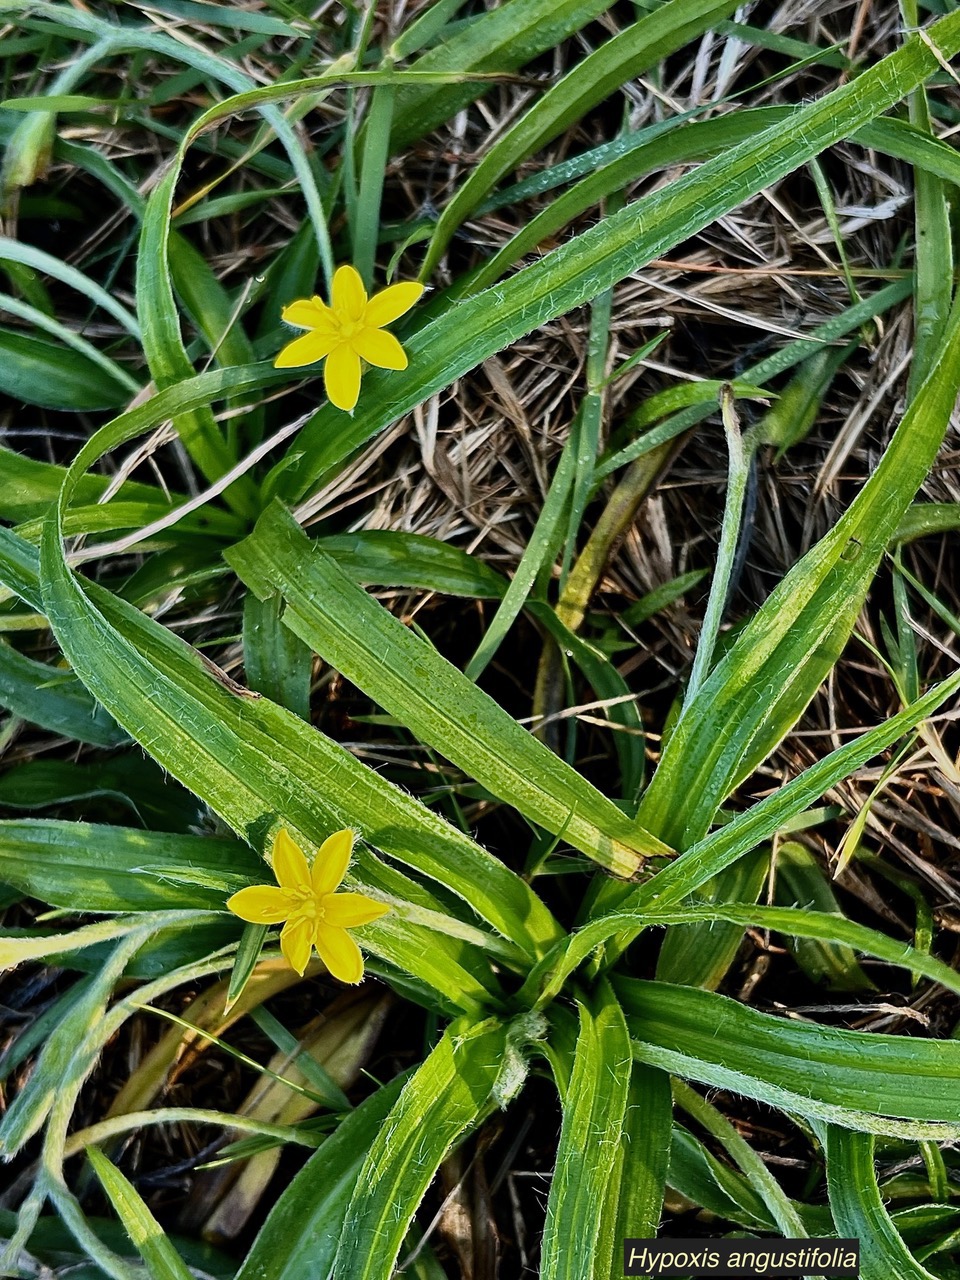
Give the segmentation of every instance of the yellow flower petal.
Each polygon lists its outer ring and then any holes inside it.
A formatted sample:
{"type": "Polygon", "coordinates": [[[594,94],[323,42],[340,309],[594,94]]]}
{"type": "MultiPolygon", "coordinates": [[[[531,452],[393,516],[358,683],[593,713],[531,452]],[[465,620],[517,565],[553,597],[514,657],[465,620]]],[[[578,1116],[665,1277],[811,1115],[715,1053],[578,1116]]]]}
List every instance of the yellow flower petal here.
{"type": "Polygon", "coordinates": [[[284,347],[275,358],[274,368],[287,368],[300,367],[312,364],[326,357],[339,341],[338,334],[325,332],[315,329],[295,339],[284,347]]]}
{"type": "Polygon", "coordinates": [[[282,309],[281,317],[284,322],[298,327],[328,331],[335,331],[335,319],[331,310],[319,297],[296,300],[282,309]]]}
{"type": "Polygon", "coordinates": [[[342,265],[335,273],[332,284],[332,308],[338,319],[360,320],[367,304],[367,295],[361,277],[352,265],[342,265]]]}
{"type": "Polygon", "coordinates": [[[375,901],[363,894],[352,892],[345,892],[327,896],[323,903],[323,923],[332,927],[347,928],[358,927],[378,919],[391,909],[388,905],[375,901]]]}
{"type": "Polygon", "coordinates": [[[333,927],[322,923],[317,927],[315,942],[319,954],[331,975],[344,983],[355,984],[362,980],[364,968],[362,955],[356,943],[344,929],[333,927]]]}
{"type": "Polygon", "coordinates": [[[304,853],[285,829],[281,829],[275,839],[272,852],[272,862],[274,873],[281,887],[286,890],[311,889],[310,868],[304,853]]]}
{"type": "Polygon", "coordinates": [[[309,961],[312,948],[315,921],[299,916],[289,920],[281,932],[280,939],[281,950],[291,967],[302,976],[309,961]]]}
{"type": "Polygon", "coordinates": [[[273,924],[285,919],[290,915],[295,905],[289,894],[280,888],[269,886],[250,886],[232,895],[227,901],[226,906],[245,921],[258,924],[273,924]]]}
{"type": "Polygon", "coordinates": [[[359,395],[361,373],[360,358],[347,343],[340,343],[329,353],[324,370],[324,383],[330,402],[340,409],[350,413],[355,408],[359,395]]]}
{"type": "Polygon", "coordinates": [[[341,882],[347,870],[352,852],[354,840],[354,832],[348,829],[335,832],[323,842],[316,856],[311,873],[312,890],[316,896],[331,895],[341,882]]]}
{"type": "Polygon", "coordinates": [[[367,325],[378,328],[391,323],[409,310],[423,294],[424,285],[414,282],[404,282],[387,287],[371,299],[367,305],[363,320],[367,325]]]}
{"type": "Polygon", "coordinates": [[[350,344],[355,352],[370,364],[387,369],[401,370],[406,368],[408,363],[407,358],[398,340],[390,333],[378,328],[365,328],[356,333],[350,340],[350,344]]]}

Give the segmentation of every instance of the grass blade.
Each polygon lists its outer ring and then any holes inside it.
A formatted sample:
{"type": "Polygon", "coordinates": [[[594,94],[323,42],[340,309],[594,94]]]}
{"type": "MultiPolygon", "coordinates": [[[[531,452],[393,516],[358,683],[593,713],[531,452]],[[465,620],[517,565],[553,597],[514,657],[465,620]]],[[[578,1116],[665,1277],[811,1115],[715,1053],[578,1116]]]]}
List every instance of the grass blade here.
{"type": "Polygon", "coordinates": [[[465,83],[444,87],[428,86],[404,89],[397,97],[390,148],[397,152],[451,117],[483,92],[482,86],[469,82],[469,73],[489,71],[503,74],[517,69],[589,23],[607,8],[608,0],[510,0],[483,12],[472,22],[425,53],[410,68],[417,73],[459,73],[465,83]]]}
{"type": "Polygon", "coordinates": [[[952,414],[960,378],[960,307],[941,340],[937,362],[901,422],[880,463],[846,513],[830,532],[786,575],[705,682],[696,698],[688,703],[665,748],[659,766],[638,812],[638,820],[679,849],[703,837],[723,799],[769,754],[802,713],[844,646],[891,537],[938,451],[952,414]],[[692,801],[680,811],[674,802],[677,794],[689,795],[692,801]]]}
{"type": "Polygon", "coordinates": [[[631,1043],[622,1011],[607,983],[602,983],[589,1001],[578,1001],[580,1025],[570,1084],[566,1094],[559,1145],[550,1190],[541,1254],[540,1280],[571,1280],[602,1275],[607,1269],[611,1240],[600,1232],[607,1199],[620,1190],[612,1176],[622,1150],[623,1126],[631,1080],[631,1043]]]}
{"type": "Polygon", "coordinates": [[[332,1272],[341,1280],[378,1280],[393,1267],[409,1224],[445,1154],[496,1107],[505,1105],[522,1084],[526,1073],[524,1045],[542,1029],[528,1014],[508,1026],[492,1020],[478,1023],[459,1021],[447,1029],[436,1048],[407,1083],[369,1148],[346,1214],[332,1272]]]}
{"type": "Polygon", "coordinates": [[[132,1241],[140,1253],[153,1280],[192,1280],[192,1274],[132,1184],[97,1147],[88,1147],[86,1153],[92,1167],[132,1241]]]}
{"type": "Polygon", "coordinates": [[[0,879],[53,906],[81,912],[129,912],[189,908],[221,910],[226,895],[247,884],[258,882],[264,871],[261,859],[242,842],[205,836],[170,834],[115,826],[51,819],[0,821],[0,879]]]}
{"type": "Polygon", "coordinates": [[[421,272],[423,279],[431,278],[454,233],[503,176],[626,83],[647,71],[651,66],[699,36],[737,7],[730,0],[667,0],[593,52],[569,72],[497,139],[443,212],[435,230],[421,272]]]}
{"type": "Polygon", "coordinates": [[[734,1091],[776,1107],[866,1132],[949,1139],[960,1133],[958,1122],[938,1123],[942,1117],[960,1115],[960,1045],[955,1041],[935,1041],[845,1030],[787,1020],[760,1013],[726,997],[692,988],[616,977],[613,983],[630,1025],[636,1059],[705,1084],[734,1091]]]}
{"type": "MultiPolygon", "coordinates": [[[[283,623],[410,729],[494,793],[554,834],[559,834],[600,863],[621,875],[632,875],[641,865],[641,852],[663,851],[638,833],[629,847],[618,838],[629,822],[618,808],[539,742],[466,677],[410,631],[314,548],[290,515],[276,503],[262,515],[254,535],[226,553],[229,561],[252,590],[262,593],[279,589],[288,601],[283,623]]],[[[547,936],[538,925],[538,938],[547,936]]]]}
{"type": "Polygon", "coordinates": [[[861,1244],[860,1271],[863,1280],[888,1280],[892,1276],[906,1280],[936,1280],[910,1252],[884,1206],[877,1183],[874,1161],[874,1139],[872,1135],[850,1132],[835,1125],[827,1125],[824,1142],[830,1204],[839,1237],[859,1238],[861,1244]]]}

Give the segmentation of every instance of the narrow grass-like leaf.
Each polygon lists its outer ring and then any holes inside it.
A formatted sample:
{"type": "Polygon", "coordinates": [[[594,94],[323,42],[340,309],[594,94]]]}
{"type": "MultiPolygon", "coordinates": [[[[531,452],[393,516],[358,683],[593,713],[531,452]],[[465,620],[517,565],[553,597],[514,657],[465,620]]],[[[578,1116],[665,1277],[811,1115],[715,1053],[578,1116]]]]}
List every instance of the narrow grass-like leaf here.
{"type": "MultiPolygon", "coordinates": [[[[716,990],[732,964],[743,939],[743,929],[732,921],[716,920],[689,925],[674,925],[668,928],[658,957],[656,975],[659,980],[716,990]]],[[[770,864],[770,849],[758,849],[740,859],[702,887],[699,897],[725,906],[729,904],[755,904],[766,880],[770,864]]]]}
{"type": "Polygon", "coordinates": [[[0,393],[25,403],[68,412],[83,412],[115,408],[127,402],[131,394],[125,386],[86,354],[25,333],[0,328],[0,393]]]}
{"type": "Polygon", "coordinates": [[[955,1041],[937,1041],[844,1030],[772,1017],[717,994],[669,984],[614,978],[614,987],[626,1013],[638,1060],[715,1087],[729,1089],[782,1109],[864,1131],[904,1136],[953,1138],[960,1133],[960,1045],[955,1041]]]}
{"type": "Polygon", "coordinates": [[[500,605],[475,652],[465,668],[467,679],[477,680],[493,657],[522,608],[534,585],[538,574],[550,555],[555,554],[557,532],[563,512],[567,504],[576,466],[576,458],[573,443],[579,433],[579,421],[576,421],[561,454],[533,532],[527,543],[513,577],[500,605]]]}
{"type": "Polygon", "coordinates": [[[0,705],[26,721],[40,726],[57,735],[104,747],[116,746],[127,740],[127,735],[95,701],[71,673],[28,658],[0,640],[0,705]]]}
{"type": "Polygon", "coordinates": [[[341,1237],[344,1215],[366,1155],[395,1104],[407,1077],[399,1076],[376,1091],[341,1121],[335,1133],[328,1137],[275,1203],[238,1273],[237,1280],[315,1280],[315,1276],[328,1274],[341,1237]]]}
{"type": "Polygon", "coordinates": [[[139,395],[142,386],[124,368],[67,325],[25,302],[10,295],[0,295],[0,311],[16,316],[31,323],[35,327],[51,335],[86,359],[88,363],[98,367],[131,396],[139,395]]]}
{"type": "Polygon", "coordinates": [[[417,59],[412,69],[417,72],[459,72],[466,83],[445,88],[432,86],[405,89],[397,96],[390,150],[397,152],[450,118],[482,92],[482,88],[469,82],[469,72],[493,71],[502,74],[512,71],[549,49],[594,19],[607,8],[607,0],[507,0],[495,8],[481,13],[477,19],[417,59]]]}
{"type": "Polygon", "coordinates": [[[25,542],[9,529],[0,525],[0,583],[7,592],[16,595],[37,612],[42,613],[43,605],[39,582],[39,554],[36,548],[25,542]]]}
{"type": "MultiPolygon", "coordinates": [[[[7,1109],[0,1125],[0,1153],[8,1156],[15,1153],[43,1124],[59,1091],[78,1087],[95,1062],[100,1050],[100,1043],[93,1030],[102,1024],[107,1003],[128,962],[164,917],[169,920],[178,913],[159,913],[148,917],[134,917],[75,930],[62,940],[65,945],[81,947],[101,938],[112,936],[118,939],[105,963],[101,965],[95,980],[89,983],[47,1040],[31,1075],[7,1109]]],[[[40,945],[35,950],[39,957],[53,949],[40,945]]]]}
{"type": "Polygon", "coordinates": [[[312,670],[312,655],[308,647],[287,628],[281,625],[282,599],[278,594],[261,599],[249,591],[244,599],[243,616],[244,669],[248,686],[308,721],[310,716],[310,686],[312,670]]]}
{"type": "Polygon", "coordinates": [[[716,21],[730,15],[736,5],[729,0],[667,0],[587,56],[554,86],[504,133],[500,135],[443,212],[435,230],[422,270],[423,278],[430,278],[455,231],[504,175],[627,82],[646,72],[651,66],[704,33],[716,21]]]}
{"type": "Polygon", "coordinates": [[[199,4],[196,0],[152,0],[148,5],[133,5],[134,8],[146,8],[168,13],[175,17],[213,26],[254,32],[265,35],[281,36],[290,39],[303,39],[306,32],[266,13],[237,7],[210,3],[206,0],[199,4]]]}
{"type": "Polygon", "coordinates": [[[0,806],[16,809],[31,810],[84,800],[104,799],[116,814],[116,805],[123,805],[151,830],[185,832],[197,826],[203,817],[201,803],[136,749],[114,755],[109,760],[80,764],[63,760],[30,760],[7,770],[0,778],[0,806]]]}
{"type": "MultiPolygon", "coordinates": [[[[913,356],[908,383],[908,397],[916,396],[937,358],[943,329],[947,322],[954,291],[952,239],[947,191],[940,177],[918,168],[914,174],[915,278],[913,356]]],[[[917,132],[932,135],[930,113],[924,88],[919,85],[908,98],[909,120],[917,132]]],[[[919,8],[916,0],[900,0],[900,10],[906,29],[913,29],[919,25],[919,8]]]]}
{"type": "Polygon", "coordinates": [[[752,1230],[776,1231],[776,1227],[762,1200],[752,1189],[743,1175],[712,1154],[702,1143],[677,1122],[672,1129],[667,1184],[693,1203],[721,1218],[752,1230]]]}
{"type": "Polygon", "coordinates": [[[631,1080],[631,1044],[623,1012],[607,983],[601,983],[591,999],[579,1001],[580,1028],[574,1059],[572,1075],[563,1110],[563,1120],[548,1202],[541,1254],[540,1280],[585,1280],[606,1273],[609,1263],[610,1241],[600,1230],[608,1197],[615,1199],[620,1187],[611,1179],[621,1151],[623,1126],[631,1080]]]}
{"type": "Polygon", "coordinates": [[[684,924],[694,921],[726,921],[743,929],[754,927],[774,929],[792,937],[826,939],[844,944],[892,964],[913,969],[960,995],[960,976],[946,964],[906,944],[840,916],[798,908],[769,907],[719,902],[708,904],[693,904],[672,908],[649,907],[635,913],[619,911],[594,921],[575,932],[532,970],[517,999],[524,1003],[540,1006],[556,997],[569,976],[606,940],[633,924],[637,933],[648,927],[664,924],[684,924]]]}
{"type": "Polygon", "coordinates": [[[759,1156],[724,1115],[682,1081],[675,1080],[672,1087],[674,1099],[691,1117],[721,1144],[729,1156],[741,1169],[750,1185],[765,1205],[781,1233],[785,1238],[803,1238],[806,1232],[806,1226],[782,1189],[759,1156]]]}
{"type": "Polygon", "coordinates": [[[671,1149],[672,1107],[669,1077],[665,1073],[636,1062],[632,1066],[622,1132],[611,1180],[611,1190],[605,1199],[602,1232],[606,1237],[610,1263],[608,1273],[599,1264],[596,1273],[602,1280],[620,1280],[623,1268],[623,1242],[627,1237],[652,1238],[657,1234],[663,1209],[664,1191],[671,1149]]]}
{"type": "Polygon", "coordinates": [[[872,1135],[853,1132],[835,1125],[826,1125],[825,1132],[826,1167],[830,1204],[839,1236],[860,1239],[860,1274],[864,1280],[887,1280],[894,1275],[899,1280],[935,1280],[934,1276],[917,1261],[906,1245],[884,1206],[878,1186],[874,1164],[874,1139],[872,1135]]]}
{"type": "MultiPolygon", "coordinates": [[[[177,919],[157,926],[124,968],[123,979],[133,981],[152,981],[215,955],[221,956],[235,949],[241,928],[240,922],[225,912],[207,913],[200,919],[177,919]]],[[[87,974],[98,975],[110,958],[111,948],[107,943],[100,943],[78,950],[55,951],[46,958],[49,964],[87,974]]],[[[227,968],[229,961],[221,958],[219,965],[227,968]]]]}
{"type": "Polygon", "coordinates": [[[941,341],[936,361],[879,463],[846,513],[820,542],[786,575],[708,678],[696,698],[687,704],[664,749],[660,764],[638,811],[638,821],[681,850],[703,837],[724,797],[765,758],[799,717],[843,649],[890,538],[936,456],[953,412],[960,376],[960,311],[957,307],[941,341]],[[679,808],[674,801],[677,794],[688,795],[690,802],[679,808]]]}
{"type": "Polygon", "coordinates": [[[134,1187],[121,1171],[96,1147],[87,1147],[87,1156],[99,1180],[131,1239],[141,1255],[153,1280],[192,1280],[192,1274],[134,1187]]]}
{"type": "Polygon", "coordinates": [[[50,819],[0,822],[0,879],[51,905],[82,912],[125,912],[188,908],[222,909],[226,896],[247,884],[259,882],[263,874],[263,861],[247,846],[237,841],[50,819]]]}
{"type": "MultiPolygon", "coordinates": [[[[695,109],[634,131],[624,131],[611,141],[550,166],[492,194],[479,208],[480,213],[496,210],[565,185],[585,175],[612,170],[614,163],[630,152],[646,146],[660,136],[678,130],[698,113],[695,109]]],[[[951,181],[960,181],[960,156],[949,144],[921,132],[903,120],[883,116],[864,127],[852,136],[859,144],[901,159],[951,181]]],[[[788,120],[795,108],[787,106],[747,107],[702,123],[701,139],[708,138],[707,128],[739,130],[741,121],[753,120],[753,132],[767,124],[788,120]]],[[[668,152],[663,162],[708,158],[713,147],[683,155],[668,152]]],[[[722,142],[719,136],[713,140],[721,146],[741,141],[745,134],[739,132],[722,142]]],[[[600,189],[596,199],[626,184],[628,179],[600,189]]],[[[565,196],[557,196],[552,204],[561,203],[565,196]]],[[[571,219],[564,217],[557,225],[564,225],[571,219]]]]}
{"type": "MultiPolygon", "coordinates": [[[[137,262],[137,297],[139,313],[144,317],[144,351],[154,382],[161,391],[190,377],[194,371],[183,344],[171,283],[169,261],[170,209],[178,169],[172,166],[153,192],[143,219],[137,262]]],[[[183,445],[205,478],[212,482],[230,470],[237,461],[237,454],[222,434],[210,406],[199,406],[174,418],[174,424],[183,445]]],[[[256,494],[252,479],[245,476],[227,490],[226,499],[238,514],[249,516],[256,511],[256,494]]]]}
{"type": "Polygon", "coordinates": [[[697,648],[684,697],[684,708],[694,701],[711,668],[714,650],[726,606],[739,538],[750,463],[743,441],[730,392],[725,387],[720,393],[722,417],[728,452],[728,473],[723,517],[715,570],[697,648]]]}
{"type": "Polygon", "coordinates": [[[316,544],[354,580],[363,584],[413,588],[479,599],[501,599],[507,590],[507,581],[483,561],[449,544],[423,535],[388,530],[363,530],[355,533],[321,536],[316,544]]]}
{"type": "MultiPolygon", "coordinates": [[[[897,280],[878,291],[862,303],[848,308],[837,316],[812,330],[809,337],[795,340],[744,371],[745,379],[765,387],[772,379],[822,351],[825,345],[834,343],[886,311],[911,294],[911,278],[897,280]]],[[[714,401],[712,396],[708,404],[693,405],[673,414],[659,426],[641,435],[639,439],[608,455],[598,466],[595,477],[599,480],[677,437],[709,416],[713,408],[714,401]]]]}
{"type": "Polygon", "coordinates": [[[352,229],[353,249],[352,262],[359,273],[367,290],[371,291],[380,222],[384,179],[388,158],[391,125],[397,88],[387,83],[373,89],[365,128],[356,211],[352,229]]]}
{"type": "Polygon", "coordinates": [[[611,870],[630,876],[640,867],[642,852],[663,852],[663,847],[637,833],[631,846],[623,845],[619,834],[630,823],[618,808],[527,732],[497,704],[352,581],[332,561],[316,549],[290,515],[276,503],[263,514],[253,535],[227,553],[229,561],[250,588],[262,594],[280,590],[287,602],[283,622],[352,681],[428,743],[530,819],[564,838],[611,870]]]}
{"type": "Polygon", "coordinates": [[[106,290],[75,268],[35,247],[6,237],[0,237],[0,262],[6,261],[30,268],[42,275],[48,275],[75,289],[104,310],[135,338],[140,337],[140,329],[136,317],[106,290]]]}
{"type": "MultiPolygon", "coordinates": [[[[835,913],[839,918],[843,914],[831,887],[813,856],[804,846],[792,841],[778,843],[774,881],[777,902],[781,905],[808,908],[820,913],[835,913]]],[[[856,961],[853,948],[835,940],[790,937],[787,944],[801,968],[812,981],[824,983],[834,990],[864,991],[873,989],[873,984],[856,961]]]]}
{"type": "Polygon", "coordinates": [[[392,1269],[410,1222],[440,1164],[450,1149],[499,1105],[504,1106],[522,1085],[526,1073],[525,1042],[539,1033],[539,1023],[523,1016],[508,1026],[493,1020],[477,1023],[458,1020],[447,1029],[436,1048],[409,1081],[369,1147],[347,1210],[332,1271],[340,1280],[377,1280],[392,1269]]]}
{"type": "Polygon", "coordinates": [[[459,8],[463,7],[464,0],[436,0],[429,7],[423,10],[397,36],[389,52],[392,59],[397,60],[408,58],[434,42],[439,38],[459,8]]]}
{"type": "Polygon", "coordinates": [[[88,988],[91,980],[87,977],[82,977],[71,983],[25,1026],[21,1028],[13,1041],[8,1046],[0,1059],[0,1080],[6,1081],[15,1070],[43,1045],[51,1033],[88,988]]]}
{"type": "MultiPolygon", "coordinates": [[[[0,517],[17,523],[43,519],[59,495],[66,475],[66,468],[34,459],[0,447],[0,517]]],[[[147,523],[188,501],[187,496],[163,491],[159,487],[127,480],[118,492],[121,503],[138,504],[135,517],[142,523],[147,523]]],[[[227,538],[242,536],[245,526],[234,516],[209,504],[193,516],[184,517],[180,531],[208,532],[211,536],[227,538]]],[[[99,507],[101,519],[112,503],[102,503],[101,499],[110,482],[109,476],[85,475],[77,486],[77,498],[84,507],[99,507]]],[[[92,524],[98,531],[114,526],[92,524]]],[[[133,518],[134,512],[125,510],[125,518],[133,518]]],[[[21,536],[29,536],[21,529],[21,536]]],[[[146,403],[153,408],[152,400],[146,403]]]]}

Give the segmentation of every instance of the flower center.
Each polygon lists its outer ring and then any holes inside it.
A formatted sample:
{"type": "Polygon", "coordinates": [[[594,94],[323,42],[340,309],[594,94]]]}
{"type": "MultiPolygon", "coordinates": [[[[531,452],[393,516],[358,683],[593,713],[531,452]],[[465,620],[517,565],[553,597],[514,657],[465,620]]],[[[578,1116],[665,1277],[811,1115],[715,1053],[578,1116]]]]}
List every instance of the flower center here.
{"type": "Polygon", "coordinates": [[[322,918],[324,912],[321,904],[310,888],[305,887],[294,890],[293,894],[296,904],[293,915],[309,919],[322,918]]]}
{"type": "Polygon", "coordinates": [[[337,315],[341,340],[348,341],[354,337],[364,326],[362,319],[353,319],[345,315],[337,315]]]}

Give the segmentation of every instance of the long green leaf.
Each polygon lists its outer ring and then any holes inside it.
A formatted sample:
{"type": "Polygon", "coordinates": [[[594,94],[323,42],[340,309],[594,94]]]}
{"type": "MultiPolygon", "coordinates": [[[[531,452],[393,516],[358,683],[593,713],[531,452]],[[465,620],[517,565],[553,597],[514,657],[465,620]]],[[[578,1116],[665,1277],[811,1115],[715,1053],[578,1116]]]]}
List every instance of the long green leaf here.
{"type": "Polygon", "coordinates": [[[397,1100],[407,1078],[403,1074],[377,1090],[342,1120],[334,1134],[328,1137],[275,1203],[237,1275],[237,1280],[315,1280],[316,1276],[328,1274],[343,1231],[343,1219],[366,1155],[397,1100]]]}
{"type": "Polygon", "coordinates": [[[804,908],[768,907],[725,902],[705,904],[685,904],[674,908],[651,906],[636,912],[619,911],[593,921],[571,935],[531,971],[518,999],[532,1005],[541,1005],[557,996],[569,976],[603,943],[626,928],[635,933],[650,926],[698,921],[726,921],[742,929],[754,927],[773,929],[795,938],[812,938],[839,942],[892,964],[913,969],[960,995],[960,975],[948,965],[906,943],[897,942],[878,932],[849,920],[838,914],[817,912],[804,908]]]}
{"type": "MultiPolygon", "coordinates": [[[[658,955],[656,973],[657,979],[716,990],[733,962],[743,940],[743,929],[735,923],[716,919],[694,925],[675,925],[668,928],[658,955]]],[[[770,848],[761,848],[740,859],[703,886],[699,896],[722,905],[756,904],[768,874],[770,865],[770,848]]]]}
{"type": "Polygon", "coordinates": [[[550,1190],[541,1254],[540,1280],[588,1280],[605,1273],[609,1264],[610,1240],[601,1230],[607,1198],[616,1200],[620,1187],[611,1179],[620,1156],[624,1122],[631,1082],[631,1043],[623,1013],[608,984],[602,983],[590,1001],[579,1000],[580,1027],[570,1083],[565,1102],[559,1145],[550,1190]]]}
{"type": "MultiPolygon", "coordinates": [[[[59,495],[66,473],[66,468],[36,460],[0,447],[0,518],[18,523],[43,519],[59,495]]],[[[122,522],[115,525],[93,523],[92,509],[96,507],[100,519],[110,519],[109,510],[114,502],[103,503],[101,499],[110,482],[110,477],[90,474],[84,476],[77,486],[77,497],[83,506],[78,509],[91,511],[90,528],[95,531],[112,528],[135,527],[167,514],[188,501],[187,495],[162,491],[159,487],[128,480],[119,488],[115,500],[125,508],[125,520],[138,513],[132,526],[122,522]]],[[[230,513],[207,504],[204,508],[178,523],[179,533],[202,532],[215,537],[228,538],[242,536],[244,525],[230,513]]],[[[142,406],[151,415],[150,426],[163,419],[152,416],[160,398],[156,397],[142,406]]],[[[20,529],[21,536],[33,540],[29,533],[20,529]]],[[[205,381],[209,375],[200,375],[205,381]]],[[[131,412],[140,415],[140,409],[131,412]]]]}
{"type": "Polygon", "coordinates": [[[640,1061],[719,1088],[729,1089],[773,1106],[867,1132],[951,1139],[960,1133],[960,1044],[955,1041],[938,1041],[843,1030],[778,1018],[759,1012],[726,997],[688,987],[617,978],[613,984],[623,1006],[634,1043],[634,1054],[640,1061]]]}
{"type": "Polygon", "coordinates": [[[696,698],[686,706],[665,748],[659,766],[638,812],[638,820],[681,850],[704,836],[723,798],[765,758],[797,720],[844,646],[889,540],[932,463],[950,421],[960,378],[960,308],[956,308],[929,376],[904,417],[882,459],[847,512],[831,531],[786,575],[706,681],[696,698]],[[689,796],[689,804],[676,806],[676,794],[689,796]]]}
{"type": "MultiPolygon", "coordinates": [[[[466,286],[471,293],[492,284],[513,265],[572,222],[581,213],[650,172],[717,155],[777,123],[786,131],[791,128],[796,107],[771,106],[745,109],[706,120],[683,124],[676,121],[658,124],[625,136],[617,149],[610,143],[609,162],[598,164],[595,170],[551,201],[523,226],[470,278],[466,286]]],[[[960,182],[960,156],[947,144],[926,136],[902,121],[880,118],[856,131],[851,139],[859,144],[902,159],[955,182],[960,182]]]]}
{"type": "Polygon", "coordinates": [[[0,640],[0,705],[30,723],[38,725],[55,734],[104,747],[116,746],[126,740],[126,734],[96,702],[72,673],[32,660],[0,640]]]}
{"type": "Polygon", "coordinates": [[[188,832],[203,820],[203,808],[200,802],[136,749],[112,755],[110,759],[81,764],[64,760],[29,760],[6,771],[0,778],[0,806],[26,810],[40,809],[81,800],[103,800],[115,815],[117,805],[123,805],[150,830],[188,832]]]}
{"type": "Polygon", "coordinates": [[[364,530],[355,533],[322,536],[316,544],[354,580],[363,584],[415,588],[478,599],[501,599],[507,588],[507,581],[483,561],[449,544],[430,537],[398,531],[364,530]]]}
{"type": "Polygon", "coordinates": [[[652,65],[698,37],[737,8],[734,0],[666,0],[587,56],[498,137],[443,212],[435,230],[422,270],[423,278],[430,278],[455,231],[503,176],[630,80],[646,72],[652,65]]]}
{"type": "Polygon", "coordinates": [[[87,1156],[99,1180],[131,1239],[141,1255],[153,1280],[192,1280],[192,1274],[132,1184],[97,1147],[88,1147],[87,1156]]]}
{"type": "Polygon", "coordinates": [[[450,1149],[499,1105],[504,1106],[521,1086],[526,1074],[524,1044],[539,1033],[539,1023],[523,1016],[510,1025],[491,1020],[475,1023],[459,1020],[448,1028],[435,1049],[408,1082],[369,1148],[347,1211],[331,1272],[341,1280],[378,1280],[392,1270],[410,1222],[440,1164],[450,1149]]]}
{"type": "Polygon", "coordinates": [[[86,412],[119,407],[130,399],[130,391],[85,354],[28,334],[0,328],[0,393],[16,401],[66,412],[86,412]]]}
{"type": "Polygon", "coordinates": [[[0,237],[0,262],[6,261],[27,267],[43,275],[48,275],[75,289],[109,314],[128,332],[135,337],[140,337],[140,329],[136,317],[109,292],[78,270],[60,259],[28,244],[5,237],[0,237]]]}
{"type": "Polygon", "coordinates": [[[511,72],[552,47],[600,15],[608,6],[610,0],[508,0],[494,8],[481,13],[475,20],[422,55],[413,65],[413,71],[422,74],[431,72],[458,73],[462,83],[444,88],[438,86],[410,87],[398,93],[391,138],[391,149],[397,152],[453,116],[483,91],[481,86],[469,83],[469,73],[489,71],[501,74],[511,72]]]}
{"type": "Polygon", "coordinates": [[[657,1235],[663,1209],[664,1192],[671,1150],[672,1106],[669,1076],[665,1073],[635,1062],[632,1067],[622,1134],[611,1180],[611,1191],[605,1199],[603,1233],[606,1237],[610,1264],[608,1273],[603,1270],[602,1259],[598,1258],[597,1277],[621,1280],[623,1266],[623,1242],[627,1237],[649,1238],[657,1235]]]}
{"type": "Polygon", "coordinates": [[[852,1132],[834,1125],[827,1125],[825,1136],[826,1167],[830,1204],[839,1237],[859,1238],[861,1247],[860,1274],[863,1280],[887,1280],[895,1276],[899,1280],[935,1280],[934,1276],[914,1258],[887,1212],[879,1191],[874,1164],[874,1139],[872,1135],[852,1132]]]}
{"type": "Polygon", "coordinates": [[[265,511],[253,536],[228,551],[227,558],[249,588],[263,595],[279,590],[288,604],[282,619],[297,635],[428,743],[498,796],[555,834],[559,834],[606,867],[622,875],[632,875],[642,863],[638,852],[662,852],[664,847],[636,833],[631,846],[623,844],[620,833],[631,824],[619,809],[522,727],[451,664],[413,634],[312,545],[291,516],[277,503],[265,511]]]}
{"type": "Polygon", "coordinates": [[[760,1156],[741,1135],[733,1124],[710,1103],[682,1081],[674,1079],[672,1087],[675,1102],[684,1110],[724,1148],[728,1155],[740,1168],[749,1184],[766,1207],[781,1233],[788,1238],[803,1238],[806,1234],[806,1227],[800,1216],[760,1156]]]}
{"type": "Polygon", "coordinates": [[[263,861],[246,845],[237,841],[58,820],[0,821],[0,879],[53,906],[84,912],[119,912],[189,908],[221,910],[226,896],[246,884],[258,882],[263,876],[263,861]]]}

